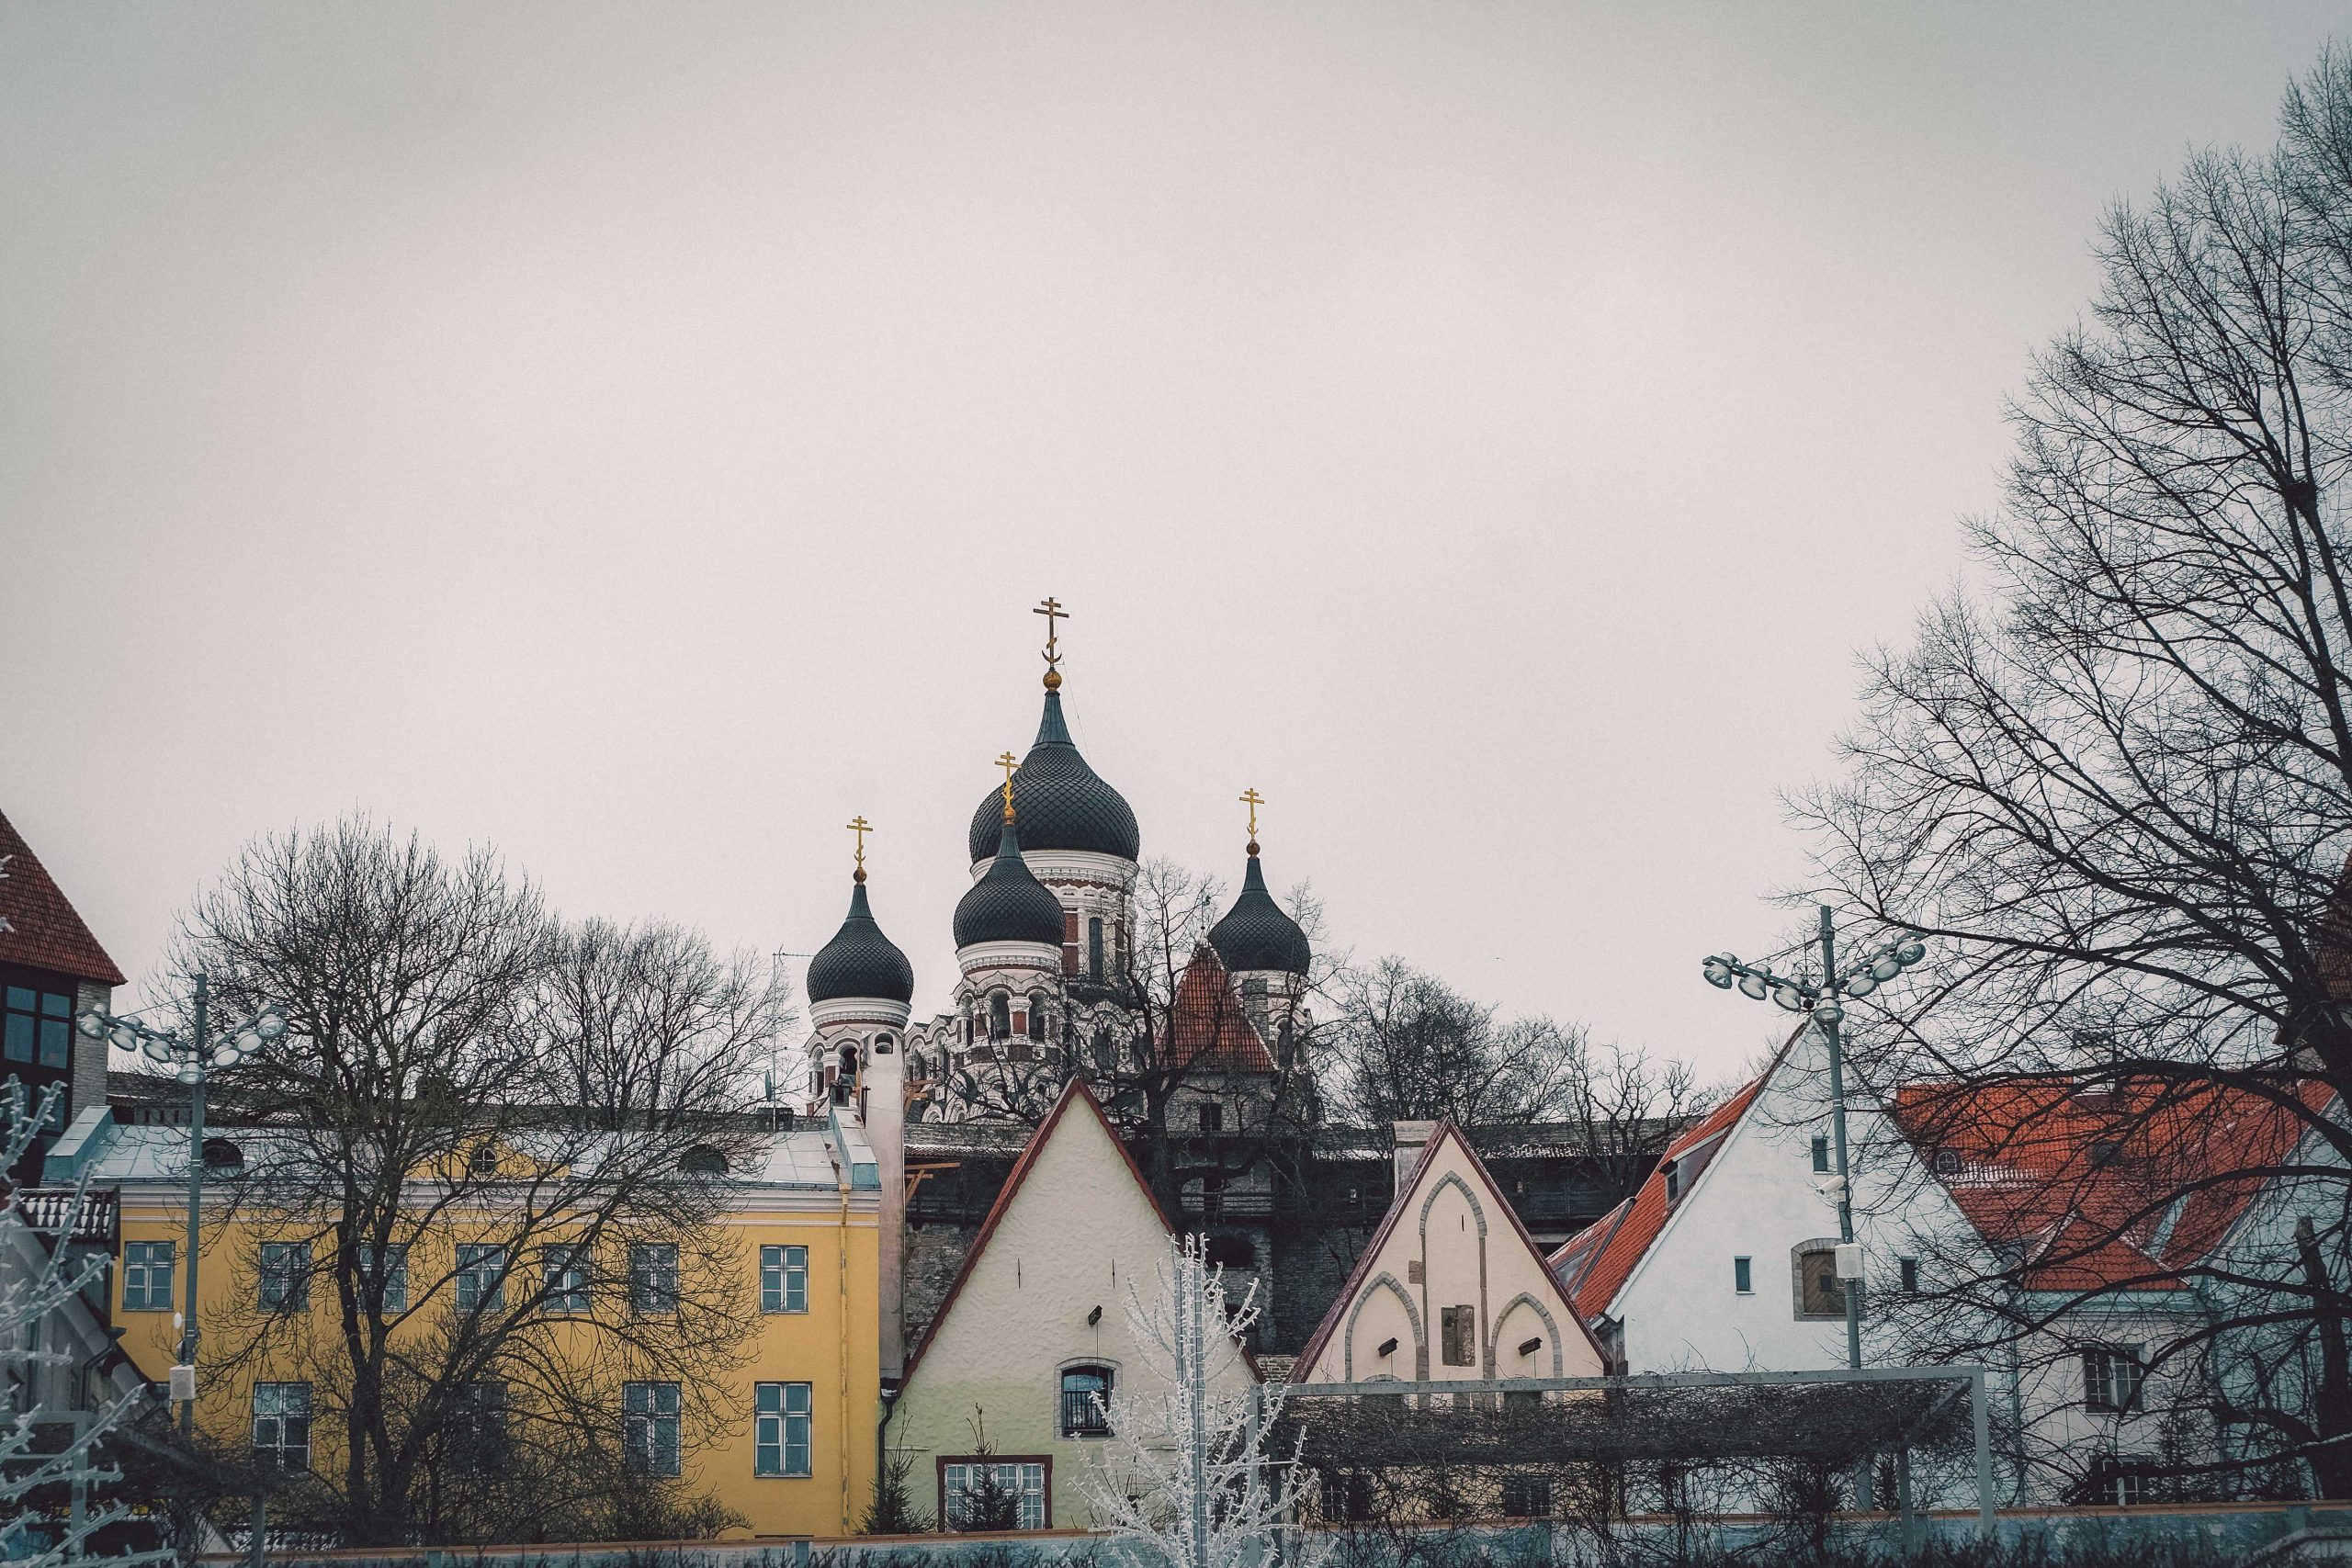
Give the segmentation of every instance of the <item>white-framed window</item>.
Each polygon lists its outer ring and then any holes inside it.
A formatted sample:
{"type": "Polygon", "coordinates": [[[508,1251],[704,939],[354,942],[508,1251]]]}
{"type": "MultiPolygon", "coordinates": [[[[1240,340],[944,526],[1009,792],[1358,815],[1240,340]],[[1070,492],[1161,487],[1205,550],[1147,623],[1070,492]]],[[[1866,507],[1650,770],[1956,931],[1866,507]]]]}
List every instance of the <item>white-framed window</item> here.
{"type": "Polygon", "coordinates": [[[311,1253],[308,1242],[265,1242],[259,1247],[258,1304],[267,1310],[299,1311],[307,1309],[311,1253]]]}
{"type": "Polygon", "coordinates": [[[311,1384],[306,1382],[264,1382],[254,1384],[252,1448],[255,1456],[290,1471],[308,1471],[311,1458],[311,1384]]]}
{"type": "Polygon", "coordinates": [[[1046,1482],[1049,1462],[1044,1459],[989,1459],[974,1456],[950,1460],[942,1466],[942,1517],[947,1529],[957,1530],[1004,1529],[1033,1530],[1047,1529],[1046,1482]]]}
{"type": "Polygon", "coordinates": [[[628,1461],[643,1474],[660,1477],[675,1477],[681,1474],[681,1385],[674,1382],[630,1382],[624,1383],[624,1444],[628,1461]]]}
{"type": "Polygon", "coordinates": [[[175,1253],[175,1244],[170,1241],[125,1243],[124,1253],[124,1280],[121,1304],[124,1311],[169,1311],[173,1306],[175,1253]]]}
{"type": "Polygon", "coordinates": [[[456,1307],[461,1312],[495,1311],[503,1309],[503,1288],[506,1267],[506,1252],[503,1246],[484,1244],[462,1244],[458,1247],[455,1282],[456,1307]]]}
{"type": "Polygon", "coordinates": [[[755,1387],[755,1475],[765,1477],[804,1478],[811,1475],[813,1391],[811,1382],[760,1382],[755,1387]]]}
{"type": "Polygon", "coordinates": [[[804,1313],[808,1311],[808,1252],[805,1246],[763,1245],[760,1251],[760,1310],[763,1313],[804,1313]]]}
{"type": "Polygon", "coordinates": [[[363,1283],[373,1284],[380,1280],[380,1310],[387,1313],[403,1313],[408,1307],[408,1280],[407,1247],[403,1244],[390,1244],[380,1248],[364,1247],[359,1253],[359,1273],[363,1283]]]}
{"type": "Polygon", "coordinates": [[[633,1244],[629,1249],[630,1310],[640,1314],[658,1315],[675,1313],[679,1303],[679,1273],[678,1248],[674,1243],[633,1244]]]}
{"type": "Polygon", "coordinates": [[[2098,1412],[2127,1413],[2137,1409],[2145,1377],[2144,1347],[2138,1344],[2116,1344],[2085,1348],[2082,1355],[2086,1408],[2098,1412]]]}
{"type": "Polygon", "coordinates": [[[1549,1517],[1553,1511],[1553,1491],[1551,1478],[1541,1475],[1512,1474],[1504,1476],[1501,1482],[1501,1511],[1505,1517],[1518,1518],[1540,1518],[1549,1517]]]}
{"type": "Polygon", "coordinates": [[[591,1280],[588,1250],[582,1246],[550,1246],[542,1252],[542,1310],[561,1314],[585,1313],[591,1309],[591,1280]]]}

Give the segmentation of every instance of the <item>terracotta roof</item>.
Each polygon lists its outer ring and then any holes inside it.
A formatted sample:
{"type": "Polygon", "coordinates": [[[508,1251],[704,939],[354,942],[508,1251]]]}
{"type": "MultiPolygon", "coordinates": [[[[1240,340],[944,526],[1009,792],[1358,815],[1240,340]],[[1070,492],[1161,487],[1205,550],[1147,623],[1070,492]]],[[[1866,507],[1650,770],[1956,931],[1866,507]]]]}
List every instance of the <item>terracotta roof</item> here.
{"type": "Polygon", "coordinates": [[[0,815],[0,961],[44,969],[113,987],[125,985],[125,978],[4,813],[0,815]]]}
{"type": "Polygon", "coordinates": [[[1214,949],[1204,943],[1197,948],[1178,981],[1168,1023],[1167,1060],[1171,1066],[1189,1066],[1197,1062],[1231,1070],[1272,1074],[1278,1068],[1252,1022],[1225,965],[1214,949]]]}
{"type": "Polygon", "coordinates": [[[1603,1314],[1664,1227],[1674,1208],[1692,1194],[1687,1184],[1675,1203],[1668,1201],[1666,1166],[1727,1135],[1758,1095],[1781,1059],[1777,1056],[1770,1067],[1668,1145],[1657,1165],[1633,1197],[1569,1238],[1546,1260],[1570,1293],[1581,1316],[1588,1321],[1603,1314]]]}
{"type": "MultiPolygon", "coordinates": [[[[1450,1138],[1463,1149],[1475,1173],[1498,1208],[1510,1218],[1513,1232],[1538,1265],[1550,1272],[1549,1261],[1501,1190],[1479,1154],[1450,1117],[1438,1124],[1425,1144],[1410,1179],[1398,1185],[1391,1205],[1360,1255],[1347,1280],[1294,1365],[1289,1381],[1299,1382],[1308,1377],[1351,1304],[1361,1292],[1383,1247],[1411,1201],[1442,1144],[1450,1138]]],[[[1578,1312],[1570,1314],[1592,1351],[1596,1364],[1605,1368],[1609,1360],[1578,1312]]]]}
{"type": "Polygon", "coordinates": [[[2315,1079],[2293,1087],[2291,1105],[2250,1089],[2148,1080],[2110,1085],[2053,1075],[1973,1085],[1913,1084],[1897,1090],[1894,1119],[1977,1232],[1994,1247],[2018,1249],[2018,1281],[2028,1289],[2064,1292],[2181,1289],[2182,1275],[2220,1244],[2335,1096],[2315,1079]]]}
{"type": "MultiPolygon", "coordinates": [[[[954,1308],[998,1228],[1065,1114],[1077,1103],[1095,1118],[1168,1235],[1176,1235],[1176,1229],[1102,1107],[1080,1077],[1072,1077],[1028,1141],[984,1220],[954,1280],[902,1370],[899,1386],[905,1388],[954,1308]]],[[[1245,1347],[1242,1354],[1254,1377],[1259,1375],[1256,1364],[1245,1347]]],[[[1072,1246],[1086,1246],[1085,1236],[1069,1237],[1072,1246]]]]}

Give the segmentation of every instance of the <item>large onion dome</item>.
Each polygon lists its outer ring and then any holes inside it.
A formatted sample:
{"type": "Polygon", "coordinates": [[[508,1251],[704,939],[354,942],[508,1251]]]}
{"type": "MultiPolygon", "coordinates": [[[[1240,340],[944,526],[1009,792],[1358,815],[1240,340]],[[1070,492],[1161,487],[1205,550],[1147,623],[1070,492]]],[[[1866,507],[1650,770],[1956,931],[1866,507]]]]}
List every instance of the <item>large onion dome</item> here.
{"type": "Polygon", "coordinates": [[[956,906],[953,925],[955,941],[958,950],[990,942],[1023,942],[1061,948],[1066,923],[1060,900],[1031,874],[1022,857],[1020,836],[1012,823],[1001,821],[1001,792],[998,795],[1001,829],[989,868],[965,894],[956,906]]]}
{"type": "MultiPolygon", "coordinates": [[[[1093,852],[1134,862],[1140,849],[1136,820],[1126,801],[1089,766],[1076,748],[1064,723],[1058,691],[1048,690],[1034,746],[1012,776],[1013,799],[1023,841],[1030,850],[1093,852]]],[[[992,791],[974,813],[968,837],[970,858],[975,863],[996,853],[1002,821],[1001,791],[992,791]]]]}
{"type": "Polygon", "coordinates": [[[807,971],[805,987],[808,999],[813,1003],[846,998],[876,999],[910,1003],[913,987],[912,969],[905,954],[886,937],[871,914],[862,871],[854,886],[848,914],[838,932],[813,957],[807,971]]]}
{"type": "Polygon", "coordinates": [[[1280,971],[1303,976],[1310,970],[1311,948],[1304,930],[1270,897],[1261,871],[1255,842],[1250,847],[1242,889],[1232,908],[1210,930],[1208,940],[1229,972],[1280,971]]]}

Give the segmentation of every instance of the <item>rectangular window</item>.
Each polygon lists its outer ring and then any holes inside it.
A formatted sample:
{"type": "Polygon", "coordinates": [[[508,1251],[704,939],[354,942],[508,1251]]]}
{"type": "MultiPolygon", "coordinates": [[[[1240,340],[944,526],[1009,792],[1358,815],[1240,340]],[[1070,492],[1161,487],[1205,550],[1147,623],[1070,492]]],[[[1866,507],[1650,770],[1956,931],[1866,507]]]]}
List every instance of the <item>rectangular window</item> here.
{"type": "Polygon", "coordinates": [[[460,1312],[494,1312],[503,1309],[503,1288],[506,1267],[506,1248],[497,1245],[464,1244],[457,1247],[456,1305],[460,1312]]]}
{"type": "Polygon", "coordinates": [[[1226,1182],[1226,1178],[1219,1174],[1203,1177],[1201,1182],[1201,1211],[1204,1221],[1216,1222],[1222,1219],[1226,1182]]]}
{"type": "Polygon", "coordinates": [[[1103,1366],[1082,1366],[1063,1370],[1060,1379],[1061,1404],[1060,1432],[1064,1438],[1109,1436],[1110,1431],[1108,1412],[1113,1392],[1113,1370],[1103,1366]]]}
{"type": "Polygon", "coordinates": [[[253,1450],[256,1458],[288,1471],[308,1471],[311,1458],[311,1385],[307,1382],[256,1382],[253,1393],[253,1450]]]}
{"type": "Polygon", "coordinates": [[[1536,1518],[1550,1517],[1552,1511],[1552,1485],[1549,1476],[1506,1475],[1501,1482],[1501,1511],[1506,1517],[1536,1518]]]}
{"type": "Polygon", "coordinates": [[[812,1384],[806,1382],[760,1382],[755,1387],[755,1475],[766,1477],[805,1478],[811,1475],[812,1384]]]}
{"type": "Polygon", "coordinates": [[[1665,1190],[1667,1201],[1669,1204],[1679,1201],[1681,1185],[1679,1161],[1668,1161],[1664,1167],[1665,1190]]]}
{"type": "Polygon", "coordinates": [[[1444,1365],[1467,1367],[1476,1365],[1476,1308],[1470,1305],[1457,1305],[1442,1308],[1442,1359],[1444,1365]]]}
{"type": "Polygon", "coordinates": [[[2086,1348],[2083,1356],[2086,1408],[2095,1411],[2124,1413],[2136,1409],[2144,1381],[2143,1345],[2132,1344],[2086,1348]]]}
{"type": "Polygon", "coordinates": [[[548,1247],[542,1256],[542,1303],[544,1311],[561,1314],[584,1313],[590,1310],[590,1285],[587,1252],[583,1247],[548,1247]]]}
{"type": "Polygon", "coordinates": [[[1015,1529],[1034,1530],[1046,1529],[1046,1464],[1039,1461],[987,1461],[975,1458],[949,1461],[943,1466],[943,1517],[948,1529],[961,1530],[1015,1529]]]}
{"type": "Polygon", "coordinates": [[[1223,1131],[1223,1106],[1219,1102],[1208,1101],[1197,1105],[1197,1131],[1205,1134],[1215,1134],[1223,1131]]]}
{"type": "Polygon", "coordinates": [[[1752,1258],[1748,1257],[1735,1257],[1733,1260],[1734,1285],[1736,1294],[1753,1294],[1752,1258]]]}
{"type": "Polygon", "coordinates": [[[1828,1173],[1831,1169],[1831,1155],[1830,1139],[1826,1136],[1815,1136],[1811,1139],[1811,1158],[1813,1170],[1817,1173],[1828,1173]]]}
{"type": "Polygon", "coordinates": [[[1104,958],[1103,922],[1100,917],[1090,917],[1087,925],[1087,974],[1090,980],[1100,984],[1104,975],[1104,958]]]}
{"type": "Polygon", "coordinates": [[[681,1474],[681,1385],[673,1382],[630,1382],[624,1383],[624,1450],[629,1463],[642,1474],[659,1477],[675,1477],[681,1474]]]}
{"type": "Polygon", "coordinates": [[[493,1462],[505,1450],[507,1385],[499,1380],[467,1383],[459,1387],[447,1438],[452,1455],[465,1464],[480,1467],[493,1462]]]}
{"type": "Polygon", "coordinates": [[[1837,1273],[1835,1247],[1826,1247],[1799,1253],[1796,1261],[1801,1317],[1809,1318],[1842,1317],[1846,1311],[1844,1290],[1837,1273]]]}
{"type": "Polygon", "coordinates": [[[804,1313],[808,1310],[808,1247],[798,1246],[762,1246],[760,1258],[761,1311],[764,1313],[804,1313]]]}
{"type": "Polygon", "coordinates": [[[408,1280],[407,1248],[404,1244],[393,1244],[380,1249],[371,1248],[362,1249],[360,1273],[363,1282],[381,1281],[381,1310],[386,1313],[402,1313],[407,1310],[408,1280]]]}
{"type": "Polygon", "coordinates": [[[173,1308],[175,1243],[166,1241],[125,1243],[122,1307],[125,1311],[167,1311],[173,1308]]]}
{"type": "Polygon", "coordinates": [[[308,1303],[308,1278],[311,1268],[310,1246],[306,1243],[265,1242],[259,1247],[258,1304],[266,1310],[306,1311],[308,1303]]]}
{"type": "Polygon", "coordinates": [[[5,987],[5,1026],[0,1026],[6,1058],[8,1063],[63,1070],[71,1068],[74,998],[71,995],[35,987],[12,985],[5,987]]]}
{"type": "Polygon", "coordinates": [[[1919,1263],[1916,1258],[1903,1258],[1898,1260],[1898,1276],[1899,1289],[1905,1293],[1916,1293],[1919,1287],[1919,1263]]]}
{"type": "Polygon", "coordinates": [[[641,1314],[667,1314],[677,1311],[679,1295],[678,1250],[674,1244],[636,1244],[629,1247],[630,1303],[632,1311],[641,1314]]]}

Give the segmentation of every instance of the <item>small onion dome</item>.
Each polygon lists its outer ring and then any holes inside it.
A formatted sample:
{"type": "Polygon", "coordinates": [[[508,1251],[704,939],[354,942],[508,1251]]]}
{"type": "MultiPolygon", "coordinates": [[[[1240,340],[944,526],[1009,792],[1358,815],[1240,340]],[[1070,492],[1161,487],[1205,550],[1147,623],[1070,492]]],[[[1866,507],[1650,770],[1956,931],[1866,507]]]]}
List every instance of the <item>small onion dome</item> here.
{"type": "MultiPolygon", "coordinates": [[[[1094,852],[1134,862],[1140,849],[1136,820],[1126,801],[1089,766],[1077,750],[1065,725],[1058,691],[1048,691],[1034,746],[1012,776],[1013,800],[1023,840],[1031,850],[1094,852]]],[[[1001,791],[992,790],[973,816],[968,837],[970,858],[975,863],[996,853],[1002,818],[1001,791]]]]}
{"type": "Polygon", "coordinates": [[[854,998],[910,1003],[913,987],[912,969],[905,954],[884,935],[871,914],[862,874],[854,887],[846,919],[835,936],[814,955],[807,971],[805,991],[810,1003],[854,998]]]}
{"type": "Polygon", "coordinates": [[[1022,942],[1061,948],[1064,941],[1065,920],[1060,900],[1031,874],[1022,857],[1020,837],[1013,824],[1003,822],[993,861],[985,874],[966,892],[956,907],[953,924],[955,942],[959,950],[984,943],[1022,942]]]}
{"type": "Polygon", "coordinates": [[[1208,940],[1229,972],[1280,971],[1304,976],[1310,968],[1311,948],[1304,930],[1269,896],[1254,843],[1250,847],[1242,889],[1233,907],[1210,931],[1208,940]]]}

